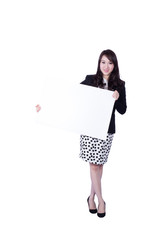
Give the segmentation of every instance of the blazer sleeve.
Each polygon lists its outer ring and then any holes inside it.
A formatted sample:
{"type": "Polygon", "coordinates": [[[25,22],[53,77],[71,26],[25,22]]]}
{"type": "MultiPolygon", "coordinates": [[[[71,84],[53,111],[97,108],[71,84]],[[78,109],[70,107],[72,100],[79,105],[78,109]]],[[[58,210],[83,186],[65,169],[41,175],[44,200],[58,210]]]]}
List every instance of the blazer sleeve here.
{"type": "Polygon", "coordinates": [[[94,82],[93,75],[87,75],[84,81],[83,81],[79,84],[82,84],[90,86],[94,86],[94,82]]]}
{"type": "Polygon", "coordinates": [[[88,78],[86,75],[85,81],[84,79],[80,84],[88,85],[88,81],[89,83],[88,78]]]}
{"type": "Polygon", "coordinates": [[[125,83],[124,85],[121,89],[121,92],[120,90],[116,90],[118,91],[120,95],[118,99],[119,100],[116,100],[115,104],[115,108],[120,114],[124,114],[125,113],[127,109],[126,98],[126,94],[125,83]]]}

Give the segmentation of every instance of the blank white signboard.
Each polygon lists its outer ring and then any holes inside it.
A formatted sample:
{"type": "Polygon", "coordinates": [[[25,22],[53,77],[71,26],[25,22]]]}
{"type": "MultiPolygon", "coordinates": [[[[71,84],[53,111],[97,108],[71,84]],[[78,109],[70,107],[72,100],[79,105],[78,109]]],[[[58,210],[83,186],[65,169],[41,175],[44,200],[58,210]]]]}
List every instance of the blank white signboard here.
{"type": "Polygon", "coordinates": [[[37,122],[40,123],[45,124],[67,130],[77,132],[75,133],[86,135],[97,138],[105,140],[106,138],[109,125],[114,104],[115,100],[112,96],[114,92],[107,90],[98,88],[84,85],[80,84],[60,85],[60,84],[55,87],[53,83],[53,79],[47,80],[47,82],[43,92],[43,100],[38,104],[41,106],[41,110],[37,114],[37,122]]]}

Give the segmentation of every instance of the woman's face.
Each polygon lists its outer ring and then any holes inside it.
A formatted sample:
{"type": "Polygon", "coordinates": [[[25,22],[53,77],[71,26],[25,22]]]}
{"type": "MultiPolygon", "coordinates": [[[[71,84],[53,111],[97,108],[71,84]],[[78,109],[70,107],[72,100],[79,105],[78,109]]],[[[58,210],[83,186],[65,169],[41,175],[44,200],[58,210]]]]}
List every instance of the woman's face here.
{"type": "Polygon", "coordinates": [[[104,78],[108,79],[110,75],[114,68],[114,64],[104,55],[103,55],[100,62],[100,69],[102,73],[104,78]]]}

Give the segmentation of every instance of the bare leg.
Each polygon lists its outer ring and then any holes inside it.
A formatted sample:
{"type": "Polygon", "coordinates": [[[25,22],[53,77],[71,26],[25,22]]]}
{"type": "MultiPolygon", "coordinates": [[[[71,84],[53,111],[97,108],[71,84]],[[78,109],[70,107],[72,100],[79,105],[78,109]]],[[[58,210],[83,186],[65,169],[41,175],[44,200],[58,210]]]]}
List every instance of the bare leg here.
{"type": "Polygon", "coordinates": [[[96,192],[95,194],[95,192],[94,187],[92,182],[91,185],[91,191],[89,200],[89,204],[91,209],[96,209],[96,205],[94,200],[96,192]]]}
{"type": "Polygon", "coordinates": [[[99,167],[100,179],[102,179],[103,169],[103,165],[99,165],[99,167]]]}
{"type": "MultiPolygon", "coordinates": [[[[91,190],[90,197],[94,199],[96,193],[94,187],[93,182],[91,185],[91,190]]],[[[103,167],[103,165],[99,165],[98,168],[99,166],[99,173],[100,181],[102,179],[103,167]]]]}
{"type": "Polygon", "coordinates": [[[103,169],[103,165],[99,165],[91,164],[90,162],[90,172],[92,184],[91,189],[91,194],[90,201],[89,201],[91,205],[91,207],[95,206],[94,199],[95,194],[96,194],[98,199],[99,205],[99,209],[98,211],[99,213],[104,212],[104,201],[102,197],[101,182],[102,175],[103,169]]]}

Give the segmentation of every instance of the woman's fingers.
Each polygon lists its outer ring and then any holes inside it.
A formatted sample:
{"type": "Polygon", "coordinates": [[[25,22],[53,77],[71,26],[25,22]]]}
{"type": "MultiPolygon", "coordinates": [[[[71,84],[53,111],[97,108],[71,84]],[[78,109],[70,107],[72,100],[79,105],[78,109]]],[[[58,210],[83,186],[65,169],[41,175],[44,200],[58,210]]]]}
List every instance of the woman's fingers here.
{"type": "Polygon", "coordinates": [[[38,113],[41,109],[41,108],[39,104],[37,105],[36,106],[36,110],[38,113]]]}
{"type": "Polygon", "coordinates": [[[115,90],[112,96],[114,97],[112,98],[115,98],[116,101],[119,97],[119,94],[117,90],[115,90]]]}

